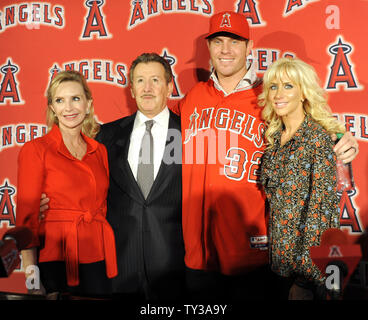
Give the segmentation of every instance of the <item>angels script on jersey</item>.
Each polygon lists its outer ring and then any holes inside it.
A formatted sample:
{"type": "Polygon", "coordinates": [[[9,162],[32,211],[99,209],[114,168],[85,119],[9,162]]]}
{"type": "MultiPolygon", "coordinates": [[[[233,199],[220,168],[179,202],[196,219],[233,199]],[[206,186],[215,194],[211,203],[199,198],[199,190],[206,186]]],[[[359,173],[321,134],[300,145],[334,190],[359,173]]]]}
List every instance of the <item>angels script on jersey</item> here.
{"type": "Polygon", "coordinates": [[[197,136],[200,131],[206,131],[207,136],[211,135],[207,129],[212,128],[214,133],[218,132],[219,138],[221,132],[229,131],[230,132],[241,136],[253,142],[257,149],[263,147],[264,139],[265,125],[261,121],[257,126],[255,117],[249,114],[246,114],[237,110],[233,110],[225,108],[217,108],[211,107],[202,109],[200,116],[197,112],[197,108],[195,108],[193,113],[189,117],[189,125],[187,129],[185,129],[185,137],[184,144],[187,144],[191,139],[193,137],[197,136]]]}
{"type": "Polygon", "coordinates": [[[258,171],[260,162],[263,152],[265,124],[261,122],[253,115],[244,113],[237,110],[232,110],[225,107],[209,107],[201,110],[201,116],[197,111],[197,107],[189,117],[189,125],[185,130],[184,149],[183,151],[184,155],[183,160],[185,164],[195,163],[196,164],[215,164],[220,165],[220,174],[224,174],[227,178],[239,181],[246,177],[246,172],[248,181],[256,183],[258,180],[258,171]]]}

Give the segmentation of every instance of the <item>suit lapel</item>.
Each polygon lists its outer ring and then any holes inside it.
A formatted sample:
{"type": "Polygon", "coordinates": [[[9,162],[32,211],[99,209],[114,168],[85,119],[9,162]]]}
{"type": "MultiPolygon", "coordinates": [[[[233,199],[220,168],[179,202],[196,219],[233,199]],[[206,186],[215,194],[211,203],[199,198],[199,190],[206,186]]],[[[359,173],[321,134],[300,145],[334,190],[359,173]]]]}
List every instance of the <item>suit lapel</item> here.
{"type": "Polygon", "coordinates": [[[180,125],[180,118],[176,115],[170,111],[168,130],[165,149],[163,158],[161,162],[160,168],[155,179],[150,192],[147,199],[148,201],[152,200],[157,196],[165,189],[167,184],[171,181],[174,171],[173,171],[175,164],[181,164],[182,158],[182,145],[180,125]]]}
{"type": "Polygon", "coordinates": [[[129,119],[120,125],[120,130],[116,134],[114,138],[115,143],[111,147],[111,151],[109,155],[110,176],[127,194],[136,201],[141,203],[144,199],[140,189],[132,172],[128,160],[128,155],[130,140],[131,133],[133,129],[134,121],[136,114],[133,114],[129,119]]]}
{"type": "MultiPolygon", "coordinates": [[[[109,158],[110,177],[132,198],[142,204],[145,200],[142,193],[132,172],[128,160],[128,155],[131,133],[133,129],[134,121],[136,114],[125,118],[120,124],[120,128],[116,132],[112,140],[113,142],[110,147],[109,158]]],[[[180,129],[180,118],[170,111],[167,139],[163,158],[157,175],[147,199],[147,201],[151,201],[161,194],[167,185],[171,180],[174,173],[175,164],[180,164],[182,159],[181,157],[182,143],[180,129]]]]}

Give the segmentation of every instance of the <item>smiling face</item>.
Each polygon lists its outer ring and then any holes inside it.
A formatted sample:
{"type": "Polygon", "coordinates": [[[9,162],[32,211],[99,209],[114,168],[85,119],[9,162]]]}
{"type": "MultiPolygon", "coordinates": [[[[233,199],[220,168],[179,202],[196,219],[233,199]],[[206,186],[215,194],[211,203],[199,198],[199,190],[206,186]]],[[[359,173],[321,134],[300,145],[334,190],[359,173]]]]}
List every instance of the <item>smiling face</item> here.
{"type": "Polygon", "coordinates": [[[240,38],[236,38],[228,36],[218,36],[213,38],[208,41],[208,46],[212,64],[216,71],[218,79],[220,81],[226,78],[235,78],[240,80],[245,74],[247,70],[246,67],[247,56],[250,54],[252,47],[252,40],[247,41],[240,38]]]}
{"type": "Polygon", "coordinates": [[[92,101],[87,99],[82,85],[75,81],[66,81],[59,84],[52,98],[52,102],[49,106],[53,111],[58,119],[59,127],[61,130],[78,128],[80,130],[87,113],[91,105],[92,101]]]}
{"type": "Polygon", "coordinates": [[[173,88],[172,82],[167,83],[165,76],[165,70],[162,64],[158,62],[142,62],[136,65],[132,74],[131,90],[132,96],[136,101],[138,109],[145,115],[150,118],[152,118],[161,112],[166,107],[167,101],[172,92],[173,88]]]}
{"type": "Polygon", "coordinates": [[[268,90],[268,95],[267,99],[271,102],[273,109],[278,116],[282,117],[286,117],[296,119],[303,118],[304,114],[303,103],[304,97],[299,86],[291,80],[288,76],[283,73],[278,77],[274,79],[270,82],[268,90]]]}

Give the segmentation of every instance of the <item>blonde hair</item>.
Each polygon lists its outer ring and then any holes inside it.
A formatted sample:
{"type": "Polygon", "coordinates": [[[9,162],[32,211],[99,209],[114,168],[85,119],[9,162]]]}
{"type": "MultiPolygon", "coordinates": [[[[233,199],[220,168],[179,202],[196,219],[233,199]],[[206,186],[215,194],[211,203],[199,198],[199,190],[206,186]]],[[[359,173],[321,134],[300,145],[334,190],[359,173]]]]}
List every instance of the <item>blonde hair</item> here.
{"type": "Polygon", "coordinates": [[[71,70],[59,72],[52,80],[47,90],[47,103],[48,105],[46,113],[46,123],[48,127],[48,130],[50,130],[54,124],[59,125],[58,119],[51,107],[55,93],[57,89],[61,83],[69,81],[73,81],[78,83],[82,86],[87,100],[91,102],[89,112],[86,116],[83,122],[81,131],[87,136],[93,139],[97,134],[99,132],[100,126],[96,121],[94,117],[94,113],[93,102],[92,94],[83,75],[77,71],[71,70]]]}
{"type": "Polygon", "coordinates": [[[268,99],[271,83],[285,75],[296,85],[300,88],[301,92],[304,97],[303,106],[305,113],[310,115],[312,119],[321,125],[329,134],[336,133],[342,133],[346,132],[344,124],[339,121],[333,116],[330,108],[327,103],[327,93],[321,88],[317,74],[313,67],[299,59],[295,58],[280,58],[271,65],[263,76],[263,91],[258,98],[259,105],[263,107],[262,116],[267,126],[265,134],[267,144],[270,149],[274,144],[274,136],[277,131],[281,130],[283,125],[282,120],[274,111],[270,100],[268,99]]]}

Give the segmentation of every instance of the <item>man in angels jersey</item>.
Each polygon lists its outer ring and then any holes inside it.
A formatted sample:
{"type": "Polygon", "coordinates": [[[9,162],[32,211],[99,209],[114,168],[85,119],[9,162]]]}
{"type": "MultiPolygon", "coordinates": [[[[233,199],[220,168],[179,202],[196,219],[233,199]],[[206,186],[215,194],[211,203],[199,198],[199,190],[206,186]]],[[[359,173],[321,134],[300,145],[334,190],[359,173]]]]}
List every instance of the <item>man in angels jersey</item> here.
{"type": "MultiPolygon", "coordinates": [[[[247,59],[251,52],[253,44],[245,16],[232,12],[222,12],[212,16],[207,37],[213,70],[209,80],[195,85],[178,105],[182,123],[183,149],[182,181],[183,185],[183,232],[185,244],[188,288],[192,297],[211,299],[265,299],[272,285],[273,277],[268,268],[267,229],[267,213],[264,196],[258,183],[259,167],[264,148],[263,137],[265,126],[261,119],[261,110],[257,103],[257,97],[261,92],[261,80],[257,77],[254,67],[247,59]]],[[[345,159],[352,160],[357,154],[357,142],[349,133],[337,148],[338,153],[352,149],[344,154],[345,159]]]]}

